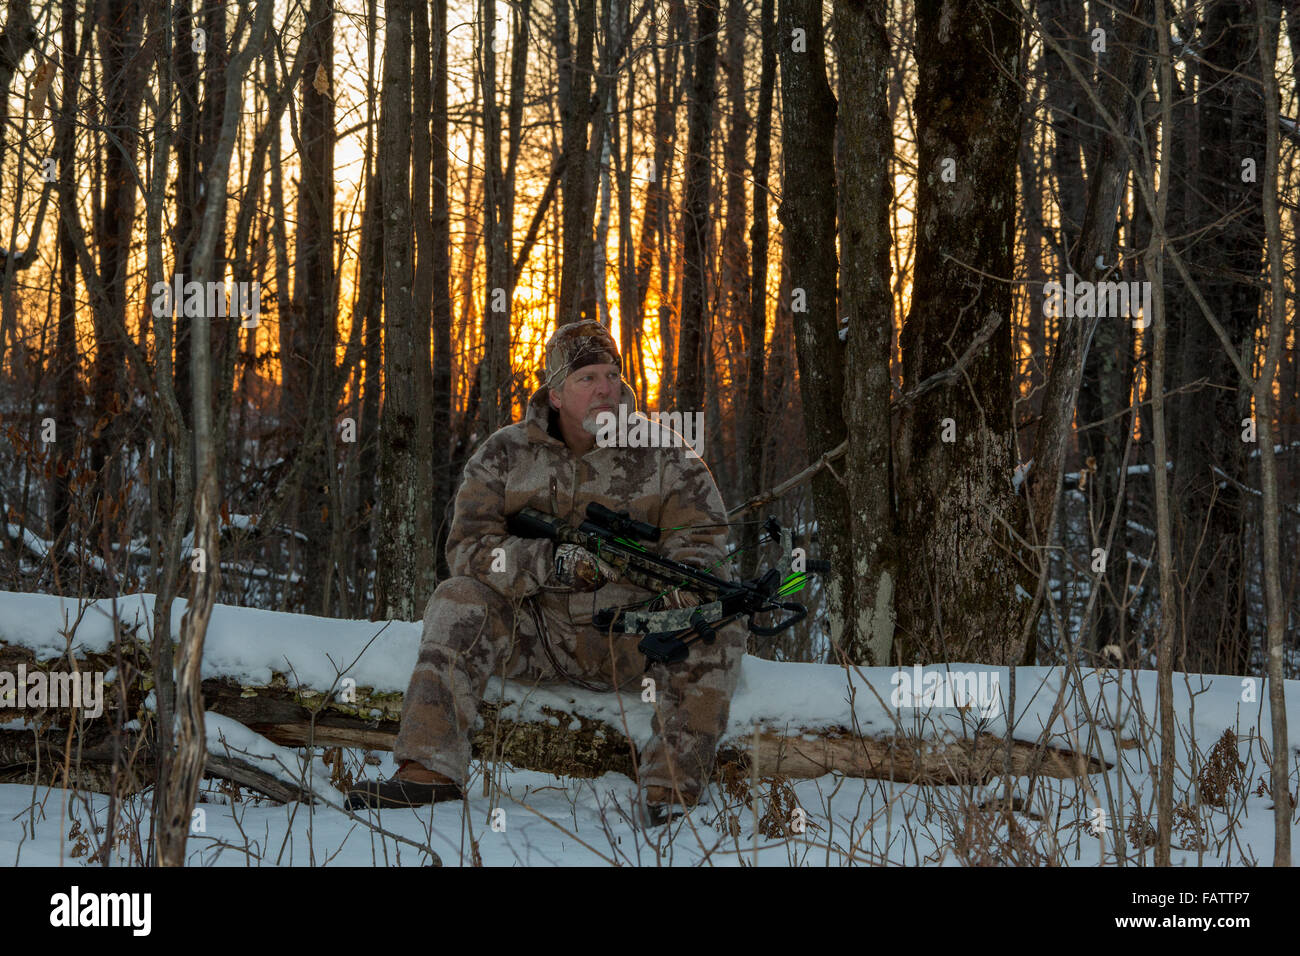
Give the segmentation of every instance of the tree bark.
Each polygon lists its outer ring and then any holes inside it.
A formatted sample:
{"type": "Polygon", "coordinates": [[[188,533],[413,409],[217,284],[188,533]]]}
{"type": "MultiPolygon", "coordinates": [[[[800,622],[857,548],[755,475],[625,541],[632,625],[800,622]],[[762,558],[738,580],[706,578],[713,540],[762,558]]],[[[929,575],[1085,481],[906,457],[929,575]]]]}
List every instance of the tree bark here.
{"type": "MultiPolygon", "coordinates": [[[[13,77],[19,66],[38,39],[32,14],[30,0],[8,0],[6,7],[6,18],[4,30],[0,34],[0,166],[2,166],[8,142],[9,114],[8,104],[13,77]]],[[[0,341],[0,355],[7,346],[7,341],[0,341]]],[[[70,54],[75,47],[67,46],[65,38],[64,48],[70,54]]]]}
{"type": "Polygon", "coordinates": [[[379,479],[382,497],[378,544],[379,564],[376,580],[376,614],[383,618],[418,619],[430,594],[421,592],[425,569],[432,567],[432,452],[429,446],[431,381],[428,322],[420,319],[413,305],[413,263],[410,172],[411,156],[411,0],[392,0],[386,10],[381,128],[384,225],[384,397],[380,427],[379,479]]]}
{"type": "MultiPolygon", "coordinates": [[[[77,302],[77,263],[70,218],[76,214],[75,126],[82,59],[77,54],[77,20],[75,4],[70,0],[64,0],[62,7],[62,100],[55,133],[55,155],[59,179],[59,223],[57,233],[59,272],[58,323],[54,366],[57,401],[56,426],[62,433],[62,441],[55,441],[54,471],[50,488],[50,537],[57,545],[53,552],[55,582],[61,592],[68,586],[67,576],[73,569],[64,545],[72,534],[71,518],[73,466],[77,459],[75,437],[77,414],[81,406],[82,388],[78,372],[76,316],[77,302]]],[[[16,4],[10,4],[10,24],[16,25],[13,16],[26,10],[25,4],[16,12],[16,4]]],[[[7,103],[6,84],[0,92],[7,103]]]]}
{"type": "Polygon", "coordinates": [[[445,544],[449,526],[448,512],[452,501],[455,482],[452,457],[452,390],[451,334],[452,328],[449,187],[448,62],[447,0],[432,0],[432,41],[434,45],[432,99],[432,220],[430,233],[432,277],[432,329],[433,359],[431,415],[434,459],[433,487],[434,493],[432,521],[435,529],[435,553],[438,576],[443,579],[449,575],[446,562],[445,544]]]}
{"type": "Polygon", "coordinates": [[[95,424],[90,437],[90,467],[97,477],[98,502],[88,526],[100,531],[100,521],[114,508],[122,487],[126,429],[119,417],[126,408],[125,348],[120,330],[125,329],[127,268],[136,210],[136,159],[143,74],[140,57],[142,10],[139,0],[101,0],[98,21],[98,44],[103,60],[104,119],[108,130],[102,149],[104,195],[95,232],[102,295],[92,300],[95,324],[96,354],[91,383],[91,414],[95,424]]]}
{"type": "MultiPolygon", "coordinates": [[[[1191,301],[1190,292],[1176,288],[1180,301],[1178,351],[1172,358],[1171,387],[1188,389],[1175,398],[1174,497],[1180,504],[1177,515],[1178,561],[1187,582],[1184,642],[1178,668],[1215,673],[1249,674],[1252,639],[1247,618],[1247,543],[1251,503],[1242,489],[1249,476],[1248,453],[1259,446],[1242,441],[1243,421],[1251,417],[1249,385],[1240,379],[1230,357],[1191,301]]],[[[1266,134],[1253,3],[1242,0],[1217,0],[1206,9],[1196,99],[1198,149],[1191,177],[1190,232],[1179,251],[1194,273],[1205,300],[1228,333],[1238,356],[1252,352],[1261,317],[1260,269],[1263,255],[1262,172],[1243,170],[1243,158],[1263,167],[1266,134]]]]}
{"type": "MultiPolygon", "coordinates": [[[[1049,31],[1045,36],[1046,46],[1055,48],[1061,64],[1069,71],[1078,89],[1085,89],[1101,132],[1093,166],[1089,170],[1086,203],[1078,239],[1067,255],[1066,267],[1088,282],[1104,278],[1108,269],[1097,266],[1099,261],[1113,265],[1116,218],[1123,198],[1133,146],[1130,141],[1142,118],[1138,112],[1139,93],[1149,85],[1150,58],[1142,52],[1150,49],[1150,0],[1130,0],[1129,9],[1116,26],[1108,67],[1104,70],[1100,93],[1093,92],[1078,63],[1049,31]]],[[[1041,417],[1035,433],[1030,472],[1026,481],[1027,506],[1019,534],[1031,544],[1041,546],[1055,539],[1062,470],[1071,437],[1088,350],[1100,319],[1093,317],[1059,317],[1057,339],[1043,396],[1041,417]]],[[[1028,663],[1033,660],[1036,648],[1035,622],[1047,576],[1040,573],[1035,601],[1026,608],[1028,618],[1018,625],[1018,632],[1028,635],[1021,657],[1028,663]]]]}
{"type": "Polygon", "coordinates": [[[890,265],[893,134],[887,87],[890,59],[886,21],[888,5],[878,0],[841,0],[835,4],[835,25],[839,48],[840,75],[839,144],[841,159],[839,179],[841,272],[841,312],[848,318],[844,410],[849,445],[846,460],[846,486],[852,545],[853,619],[846,623],[842,646],[850,662],[882,666],[890,662],[895,628],[895,591],[898,585],[898,553],[893,502],[890,362],[893,336],[893,302],[890,265]]]}
{"type": "MultiPolygon", "coordinates": [[[[780,0],[779,27],[783,101],[782,130],[784,166],[783,193],[778,216],[784,227],[785,254],[790,274],[791,304],[806,441],[810,457],[818,457],[839,445],[848,437],[843,414],[844,384],[843,349],[838,338],[836,224],[836,189],[833,153],[837,106],[826,76],[821,0],[780,0]],[[795,50],[796,37],[802,48],[795,50]]],[[[832,646],[841,647],[844,633],[854,622],[854,572],[849,515],[844,488],[833,474],[824,470],[813,479],[812,492],[822,556],[832,564],[829,579],[824,582],[832,646]]]]}
{"type": "Polygon", "coordinates": [[[905,391],[949,365],[988,321],[1001,323],[959,380],[928,393],[902,414],[898,452],[900,538],[909,542],[899,577],[897,656],[903,663],[949,660],[1016,663],[1019,607],[1018,566],[1009,552],[1004,526],[1019,527],[1021,505],[1011,486],[1014,440],[1012,368],[1011,285],[1015,230],[1015,175],[1019,128],[1019,17],[1011,0],[921,0],[917,7],[918,139],[917,249],[911,310],[901,336],[905,391]]]}
{"type": "MultiPolygon", "coordinates": [[[[776,78],[776,47],[777,41],[775,0],[761,0],[761,60],[753,174],[753,222],[751,227],[752,267],[750,276],[745,366],[747,373],[746,391],[741,418],[741,494],[744,499],[752,498],[762,489],[764,448],[767,435],[766,373],[767,325],[767,279],[770,243],[768,206],[770,199],[769,181],[771,154],[772,111],[776,78]]],[[[760,556],[757,550],[759,533],[757,524],[745,524],[741,545],[744,549],[743,575],[747,578],[756,574],[760,556]]]]}
{"type": "Polygon", "coordinates": [[[674,393],[674,406],[685,414],[703,410],[704,394],[704,351],[708,281],[711,271],[712,230],[710,217],[711,173],[710,153],[713,105],[717,95],[716,84],[717,38],[719,11],[717,0],[701,0],[697,5],[694,69],[689,109],[683,229],[683,259],[682,302],[679,326],[674,393]]]}
{"type": "Polygon", "coordinates": [[[1290,789],[1291,752],[1286,708],[1284,655],[1287,608],[1283,598],[1279,533],[1281,522],[1277,467],[1274,446],[1274,390],[1287,331],[1283,244],[1279,195],[1279,106],[1275,65],[1279,26],[1271,15],[1275,7],[1257,4],[1256,41],[1260,52],[1263,108],[1266,119],[1266,136],[1262,182],[1262,219],[1266,230],[1270,301],[1267,342],[1262,371],[1253,385],[1259,423],[1263,573],[1267,633],[1265,642],[1272,737],[1271,790],[1274,803],[1274,867],[1291,867],[1291,819],[1295,808],[1290,789]]]}
{"type": "Polygon", "coordinates": [[[592,276],[594,252],[593,227],[595,191],[595,168],[589,156],[588,137],[594,111],[591,90],[597,9],[595,0],[576,0],[577,30],[576,51],[571,36],[569,0],[560,0],[555,5],[556,54],[558,65],[558,96],[563,132],[563,150],[566,162],[561,188],[562,206],[562,250],[560,294],[557,304],[557,325],[598,318],[592,276]]]}
{"type": "MultiPolygon", "coordinates": [[[[1160,737],[1160,758],[1157,785],[1157,843],[1154,855],[1155,866],[1169,866],[1171,856],[1175,747],[1172,674],[1176,618],[1174,573],[1168,474],[1164,466],[1168,453],[1165,426],[1166,315],[1163,277],[1164,227],[1168,209],[1169,183],[1162,175],[1153,217],[1158,231],[1147,251],[1147,273],[1152,279],[1152,373],[1153,475],[1157,521],[1156,534],[1158,551],[1161,610],[1157,651],[1157,676],[1160,737]]],[[[1160,154],[1157,169],[1167,170],[1173,129],[1171,100],[1172,72],[1168,29],[1162,4],[1156,3],[1155,17],[1159,55],[1157,82],[1162,113],[1160,154]]],[[[1154,174],[1149,187],[1155,190],[1154,174]]]]}
{"type": "Polygon", "coordinates": [[[509,421],[511,403],[509,337],[512,288],[508,232],[512,226],[505,219],[508,207],[501,155],[501,134],[497,91],[495,6],[493,0],[483,0],[480,10],[482,29],[479,54],[485,138],[483,229],[487,282],[483,313],[484,357],[479,366],[480,384],[480,411],[484,438],[509,421]]]}
{"type": "Polygon", "coordinates": [[[301,167],[298,190],[296,244],[289,348],[283,358],[285,415],[281,425],[292,435],[300,436],[296,444],[303,454],[314,447],[298,485],[295,525],[308,539],[291,547],[298,552],[304,582],[304,605],[308,612],[328,616],[332,610],[327,585],[335,568],[331,548],[330,468],[323,441],[309,445],[307,436],[333,428],[332,383],[336,326],[333,211],[334,207],[334,130],[333,21],[331,0],[311,0],[302,41],[306,49],[300,104],[298,145],[301,167]]]}
{"type": "MultiPolygon", "coordinates": [[[[195,319],[191,358],[191,379],[193,387],[194,449],[197,477],[194,502],[195,545],[202,565],[195,567],[190,597],[182,622],[177,665],[176,699],[179,718],[174,761],[163,802],[158,847],[158,864],[165,866],[183,866],[186,840],[204,764],[206,744],[200,671],[207,626],[220,582],[218,449],[213,439],[210,317],[202,309],[195,319]]],[[[260,0],[244,46],[232,59],[226,72],[221,128],[213,149],[212,164],[204,170],[205,208],[193,257],[194,279],[202,284],[214,277],[219,236],[223,233],[230,163],[240,114],[244,75],[261,45],[271,19],[271,0],[260,0]]],[[[234,35],[237,40],[246,21],[242,10],[234,35]]]]}
{"type": "MultiPolygon", "coordinates": [[[[850,777],[939,785],[983,783],[1004,772],[1009,755],[1012,773],[1060,778],[1103,772],[1110,768],[1102,760],[1039,741],[1014,740],[1008,750],[1006,739],[982,732],[943,741],[914,734],[905,726],[864,736],[850,728],[816,720],[799,721],[797,717],[788,730],[760,732],[756,768],[758,775],[807,780],[835,772],[850,777]]],[[[202,683],[209,711],[230,718],[283,747],[342,747],[389,751],[395,743],[402,712],[402,694],[377,694],[367,687],[356,687],[356,701],[344,704],[328,696],[326,688],[295,686],[278,677],[269,685],[248,686],[227,677],[211,677],[202,683]]],[[[505,700],[487,697],[477,708],[482,724],[471,736],[476,758],[504,761],[521,768],[566,776],[593,777],[612,772],[635,776],[631,743],[619,725],[591,712],[588,700],[578,700],[563,710],[544,706],[541,718],[526,720],[511,715],[509,706],[528,685],[511,683],[505,700]]],[[[9,774],[33,761],[36,747],[61,755],[64,735],[57,718],[41,736],[29,729],[0,731],[0,764],[9,774]]],[[[116,707],[110,702],[101,718],[85,721],[82,742],[87,764],[98,765],[112,750],[103,745],[116,721],[116,707]]],[[[742,741],[722,741],[715,775],[746,767],[753,755],[747,734],[742,741]]],[[[33,659],[30,650],[0,645],[0,663],[10,666],[33,659]]],[[[138,685],[128,688],[127,700],[138,704],[146,692],[138,685]]],[[[30,722],[35,713],[14,711],[13,718],[30,722]]],[[[131,769],[144,775],[148,765],[135,765],[131,769]]]]}

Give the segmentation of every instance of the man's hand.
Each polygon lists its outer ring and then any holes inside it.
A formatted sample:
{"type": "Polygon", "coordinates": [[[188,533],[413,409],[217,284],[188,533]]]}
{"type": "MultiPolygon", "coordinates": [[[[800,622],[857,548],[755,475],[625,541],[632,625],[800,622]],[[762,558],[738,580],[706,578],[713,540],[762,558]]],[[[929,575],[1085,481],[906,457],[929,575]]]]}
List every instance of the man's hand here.
{"type": "Polygon", "coordinates": [[[695,592],[679,587],[665,593],[662,597],[663,609],[683,609],[698,606],[701,602],[700,596],[695,592]]]}
{"type": "Polygon", "coordinates": [[[570,543],[557,546],[555,557],[556,576],[560,584],[580,592],[593,591],[618,577],[617,570],[581,546],[570,543]]]}

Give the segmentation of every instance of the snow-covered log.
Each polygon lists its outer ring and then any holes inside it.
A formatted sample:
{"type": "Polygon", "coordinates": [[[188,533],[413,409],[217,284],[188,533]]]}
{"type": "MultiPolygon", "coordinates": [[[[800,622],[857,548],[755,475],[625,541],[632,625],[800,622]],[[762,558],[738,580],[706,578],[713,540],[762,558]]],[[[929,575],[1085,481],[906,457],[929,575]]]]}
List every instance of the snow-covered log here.
{"type": "MultiPolygon", "coordinates": [[[[763,777],[811,778],[830,773],[924,783],[977,783],[1002,774],[1060,777],[1100,773],[1109,754],[1087,757],[1072,753],[1067,740],[1014,731],[1009,754],[1001,699],[1006,671],[979,668],[969,700],[953,696],[953,679],[922,682],[920,672],[770,662],[748,657],[733,701],[731,726],[719,750],[720,767],[763,777]],[[923,683],[937,685],[930,697],[922,697],[923,683]]],[[[402,711],[402,692],[420,640],[417,624],[353,622],[217,606],[204,660],[204,699],[211,718],[227,718],[280,747],[353,748],[391,750],[402,711]]],[[[60,597],[4,596],[27,612],[0,627],[0,672],[69,671],[69,645],[81,672],[105,674],[103,713],[82,723],[81,752],[85,786],[107,783],[119,710],[123,727],[146,726],[152,710],[147,647],[138,622],[149,619],[148,595],[118,601],[119,650],[112,647],[113,627],[102,605],[72,610],[61,629],[60,597]]],[[[637,695],[602,695],[570,686],[490,683],[474,742],[475,755],[574,778],[633,771],[633,752],[649,740],[654,705],[637,695]]],[[[46,767],[63,759],[66,723],[29,706],[0,711],[0,773],[32,770],[39,749],[46,767]]],[[[258,767],[243,766],[209,744],[209,771],[285,800],[295,792],[290,784],[257,778],[258,767]]],[[[134,729],[117,741],[118,768],[137,743],[134,729]]],[[[148,759],[138,755],[131,764],[141,785],[149,779],[148,759]]],[[[953,664],[954,673],[970,676],[970,668],[953,664]]]]}

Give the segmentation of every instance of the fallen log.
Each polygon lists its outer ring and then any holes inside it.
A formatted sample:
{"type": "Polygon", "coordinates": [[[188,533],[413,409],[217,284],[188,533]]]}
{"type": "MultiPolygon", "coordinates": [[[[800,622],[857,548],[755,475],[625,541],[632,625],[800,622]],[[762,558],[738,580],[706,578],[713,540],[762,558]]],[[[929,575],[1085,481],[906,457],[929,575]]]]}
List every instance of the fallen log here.
{"type": "MultiPolygon", "coordinates": [[[[0,783],[24,783],[102,793],[116,792],[119,797],[137,793],[155,783],[156,769],[152,755],[137,732],[126,731],[118,735],[115,747],[114,734],[99,727],[88,735],[93,738],[89,742],[74,734],[72,744],[66,747],[66,731],[42,734],[31,730],[0,730],[0,783]]],[[[215,746],[209,749],[205,771],[208,776],[229,781],[281,803],[314,798],[313,789],[269,772],[246,755],[215,746]]]]}
{"type": "MultiPolygon", "coordinates": [[[[925,736],[897,725],[886,732],[857,733],[838,724],[779,730],[765,728],[724,739],[719,749],[719,771],[730,769],[758,777],[809,778],[831,773],[928,785],[985,783],[1010,769],[1012,774],[1069,778],[1107,770],[1105,762],[1042,742],[1014,740],[1009,750],[1005,738],[982,732],[925,736]]],[[[609,706],[593,707],[593,699],[618,700],[613,696],[505,685],[504,698],[484,700],[473,742],[474,756],[564,776],[593,777],[612,772],[633,776],[635,743],[645,739],[649,716],[637,697],[624,697],[625,709],[636,718],[623,722],[609,706]]],[[[364,687],[319,689],[292,685],[284,674],[275,674],[269,685],[253,686],[227,678],[211,678],[202,682],[207,711],[235,721],[274,744],[291,747],[346,748],[385,752],[393,748],[400,722],[402,694],[364,687]]],[[[152,683],[144,672],[125,666],[129,680],[106,685],[103,715],[94,720],[81,718],[78,739],[82,784],[104,791],[115,754],[141,749],[134,730],[113,744],[118,711],[124,708],[123,723],[148,728],[152,715],[143,705],[152,683]]],[[[67,730],[55,711],[0,710],[0,718],[11,718],[7,729],[0,729],[0,780],[20,779],[38,763],[63,765],[67,730]],[[12,717],[25,725],[16,730],[12,717]]],[[[298,797],[300,790],[248,763],[210,749],[209,773],[244,784],[281,801],[298,797]]],[[[59,661],[38,662],[29,649],[0,643],[0,671],[58,669],[59,661]]],[[[77,659],[83,671],[109,671],[120,658],[89,653],[77,659]]],[[[131,789],[146,785],[153,775],[147,760],[134,762],[131,789]]]]}

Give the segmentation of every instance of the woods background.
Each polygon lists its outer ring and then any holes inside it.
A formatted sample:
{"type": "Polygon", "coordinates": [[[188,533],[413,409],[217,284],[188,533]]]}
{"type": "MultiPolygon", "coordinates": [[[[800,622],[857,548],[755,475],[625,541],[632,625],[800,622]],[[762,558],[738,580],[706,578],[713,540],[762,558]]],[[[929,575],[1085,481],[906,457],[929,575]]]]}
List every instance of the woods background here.
{"type": "MultiPolygon", "coordinates": [[[[755,519],[776,512],[832,571],[815,593],[812,625],[751,650],[776,659],[864,662],[1119,660],[1152,667],[1163,649],[1182,670],[1294,676],[1300,520],[1295,214],[1299,5],[1237,0],[894,0],[699,0],[518,0],[512,3],[9,0],[0,41],[0,409],[1,588],[89,596],[156,592],[155,627],[184,596],[197,634],[213,601],[343,617],[416,620],[446,569],[442,549],[461,466],[487,434],[523,414],[550,330],[584,316],[612,326],[643,408],[704,413],[707,461],[733,507],[819,464],[808,480],[736,516],[740,569],[753,570],[761,552],[755,519]],[[1135,315],[1045,309],[1045,285],[1149,281],[1149,307],[1135,315]],[[158,299],[176,277],[257,290],[257,322],[158,299]]],[[[173,672],[170,643],[157,644],[162,682],[173,672]]],[[[175,674],[198,667],[182,639],[175,674]]]]}

